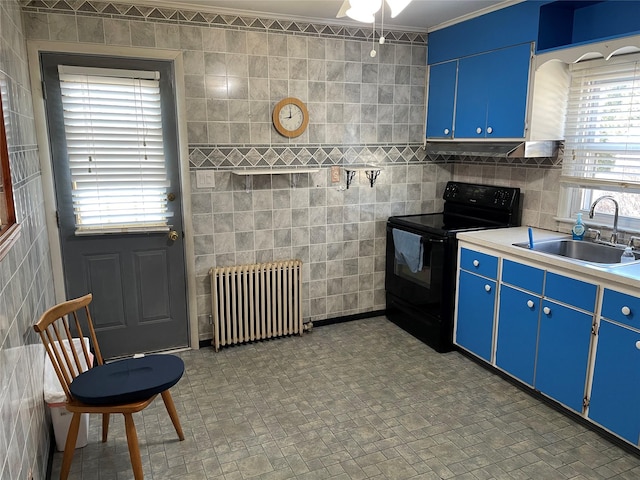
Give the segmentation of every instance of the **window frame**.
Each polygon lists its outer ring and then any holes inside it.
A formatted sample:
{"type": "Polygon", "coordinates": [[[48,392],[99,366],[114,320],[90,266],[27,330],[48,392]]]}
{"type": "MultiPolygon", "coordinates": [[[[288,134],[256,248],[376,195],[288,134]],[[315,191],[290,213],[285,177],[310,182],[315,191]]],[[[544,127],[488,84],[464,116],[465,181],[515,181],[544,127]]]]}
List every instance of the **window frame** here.
{"type": "MultiPolygon", "coordinates": [[[[591,203],[596,199],[601,196],[610,194],[611,188],[619,193],[640,195],[637,190],[624,188],[624,180],[610,181],[604,180],[600,182],[594,179],[589,179],[581,182],[579,177],[573,178],[564,176],[564,168],[560,183],[560,199],[558,211],[558,221],[563,222],[574,222],[576,213],[583,213],[586,223],[597,228],[612,229],[613,214],[596,211],[592,219],[588,218],[589,208],[582,203],[585,195],[590,195],[591,203]]],[[[618,230],[635,233],[640,232],[640,214],[636,217],[621,215],[619,217],[618,230]]],[[[619,62],[640,61],[640,55],[632,53],[628,55],[614,55],[607,62],[619,62]]],[[[584,62],[603,62],[603,58],[594,58],[584,62]]],[[[640,77],[639,73],[636,78],[640,77]]]]}
{"type": "Polygon", "coordinates": [[[2,188],[0,195],[2,195],[2,201],[0,205],[2,215],[7,218],[7,222],[4,226],[0,224],[0,261],[4,258],[15,243],[19,239],[20,226],[17,222],[13,194],[13,187],[11,177],[10,165],[8,149],[8,143],[5,125],[5,117],[2,102],[2,98],[0,95],[0,113],[2,114],[0,120],[0,161],[2,188]]]}

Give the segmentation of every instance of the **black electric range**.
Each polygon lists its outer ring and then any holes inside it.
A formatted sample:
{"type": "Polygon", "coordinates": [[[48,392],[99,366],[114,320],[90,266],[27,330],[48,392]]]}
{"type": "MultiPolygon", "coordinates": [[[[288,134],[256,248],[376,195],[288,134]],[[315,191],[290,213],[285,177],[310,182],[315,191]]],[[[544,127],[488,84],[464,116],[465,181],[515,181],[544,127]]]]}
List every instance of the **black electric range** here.
{"type": "Polygon", "coordinates": [[[386,271],[385,279],[386,301],[386,314],[389,319],[425,342],[439,352],[445,352],[453,349],[453,318],[455,303],[455,283],[457,267],[457,240],[455,235],[459,232],[516,226],[520,225],[520,192],[519,188],[494,186],[451,181],[447,183],[443,196],[444,202],[443,212],[389,217],[387,224],[386,271]],[[418,271],[414,271],[407,265],[397,260],[393,234],[394,229],[412,233],[419,236],[423,251],[422,261],[418,271]]]}

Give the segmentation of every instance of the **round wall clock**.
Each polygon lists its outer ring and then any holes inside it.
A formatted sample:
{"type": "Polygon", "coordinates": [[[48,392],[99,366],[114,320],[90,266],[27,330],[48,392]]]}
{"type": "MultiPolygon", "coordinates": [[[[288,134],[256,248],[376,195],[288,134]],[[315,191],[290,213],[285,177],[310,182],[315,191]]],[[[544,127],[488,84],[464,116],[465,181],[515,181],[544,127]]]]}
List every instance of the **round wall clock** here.
{"type": "Polygon", "coordinates": [[[283,99],[275,105],[273,112],[273,123],[277,131],[282,135],[289,138],[297,137],[303,133],[307,127],[309,119],[308,111],[305,104],[299,99],[293,97],[289,97],[283,99]]]}

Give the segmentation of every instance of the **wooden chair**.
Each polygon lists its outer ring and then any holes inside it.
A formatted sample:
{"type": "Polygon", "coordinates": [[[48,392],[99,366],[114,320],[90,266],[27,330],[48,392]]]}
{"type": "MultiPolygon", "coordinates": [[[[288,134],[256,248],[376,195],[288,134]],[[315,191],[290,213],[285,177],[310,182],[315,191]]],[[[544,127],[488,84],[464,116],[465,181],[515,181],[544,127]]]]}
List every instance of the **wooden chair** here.
{"type": "Polygon", "coordinates": [[[132,414],[145,409],[160,393],[180,441],[185,439],[169,389],[178,382],[184,371],[184,364],[179,357],[172,355],[146,355],[141,358],[129,358],[105,364],[100,351],[88,306],[92,300],[92,293],[81,297],[58,304],[45,312],[34,326],[35,331],[39,333],[67,399],[66,409],[73,413],[66,441],[60,475],[60,480],[66,480],[69,473],[77,439],[82,413],[102,413],[102,441],[106,443],[108,431],[110,414],[123,414],[130,457],[135,479],[144,479],[137,434],[132,414]],[[91,355],[84,340],[73,342],[72,327],[80,340],[84,337],[80,317],[85,317],[88,335],[93,346],[96,364],[92,368],[91,355]]]}

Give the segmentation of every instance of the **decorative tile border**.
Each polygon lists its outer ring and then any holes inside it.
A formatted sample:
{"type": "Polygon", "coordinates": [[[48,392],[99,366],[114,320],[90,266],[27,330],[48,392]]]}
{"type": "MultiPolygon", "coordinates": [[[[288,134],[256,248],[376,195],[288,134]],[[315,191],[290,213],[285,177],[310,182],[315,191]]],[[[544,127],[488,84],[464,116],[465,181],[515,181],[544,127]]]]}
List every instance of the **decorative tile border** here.
{"type": "MultiPolygon", "coordinates": [[[[371,38],[372,30],[370,26],[365,27],[333,25],[276,19],[238,16],[198,11],[148,6],[86,0],[23,0],[23,10],[27,12],[41,12],[72,13],[88,15],[98,15],[111,18],[146,20],[150,21],[237,29],[242,30],[256,30],[287,33],[308,36],[366,40],[371,38]]],[[[395,44],[412,44],[427,45],[427,33],[396,31],[385,31],[385,42],[395,44]]]]}
{"type": "Polygon", "coordinates": [[[280,145],[216,145],[192,144],[189,148],[189,166],[191,170],[200,169],[278,168],[325,166],[340,165],[362,165],[366,164],[387,165],[415,163],[449,163],[487,165],[501,165],[527,167],[557,167],[561,164],[562,152],[556,157],[528,158],[512,158],[463,155],[444,155],[426,154],[421,144],[341,145],[312,145],[308,144],[280,145]]]}

